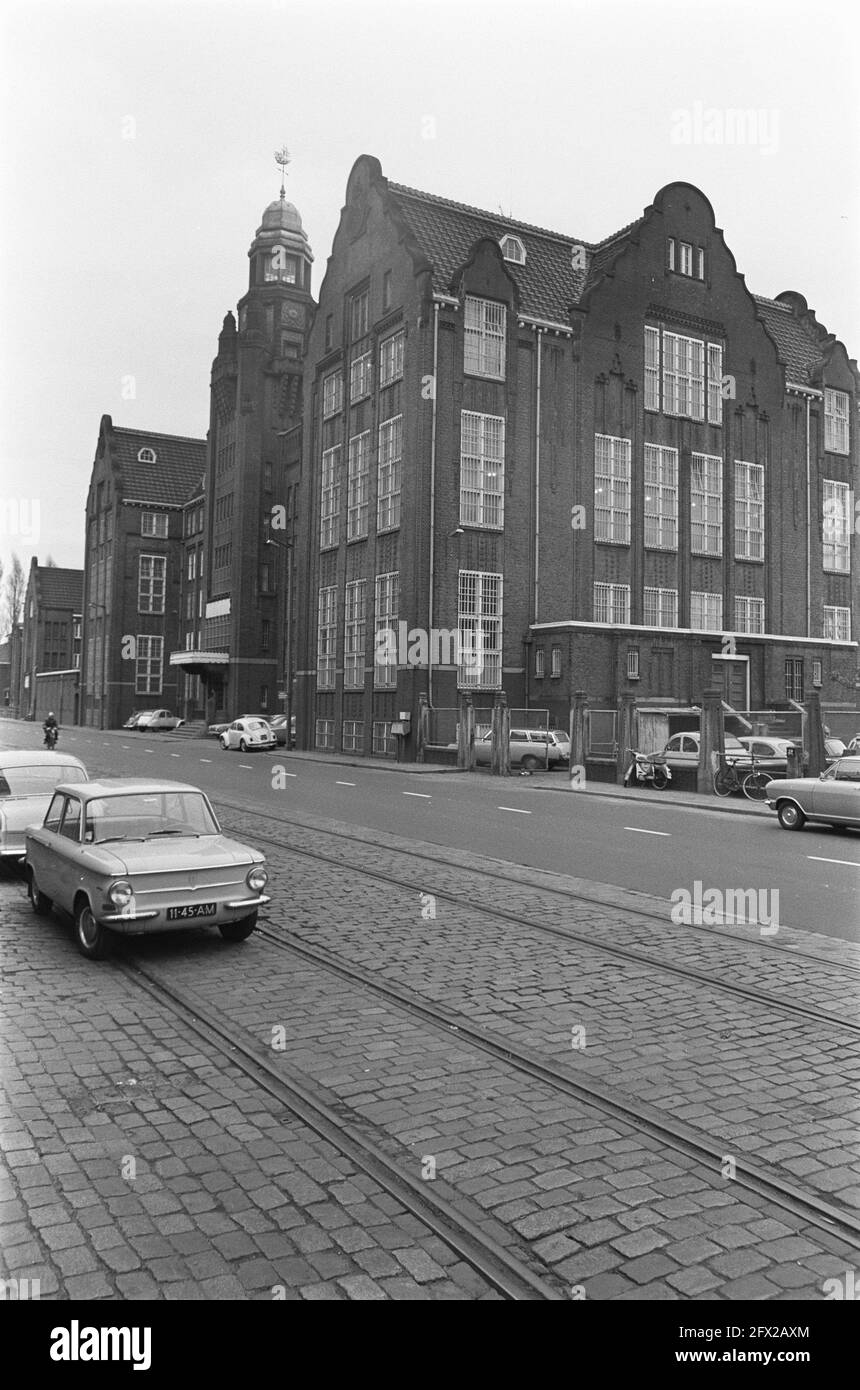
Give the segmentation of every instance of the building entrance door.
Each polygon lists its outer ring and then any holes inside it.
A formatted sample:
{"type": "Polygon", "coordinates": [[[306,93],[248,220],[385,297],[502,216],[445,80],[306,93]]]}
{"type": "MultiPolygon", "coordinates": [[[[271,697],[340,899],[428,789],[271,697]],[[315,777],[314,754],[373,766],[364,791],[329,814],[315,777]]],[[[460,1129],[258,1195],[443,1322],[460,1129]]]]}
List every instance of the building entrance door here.
{"type": "Polygon", "coordinates": [[[745,710],[748,706],[747,686],[748,680],[748,661],[740,659],[714,658],[712,662],[712,677],[714,686],[722,689],[722,699],[735,710],[745,710]]]}

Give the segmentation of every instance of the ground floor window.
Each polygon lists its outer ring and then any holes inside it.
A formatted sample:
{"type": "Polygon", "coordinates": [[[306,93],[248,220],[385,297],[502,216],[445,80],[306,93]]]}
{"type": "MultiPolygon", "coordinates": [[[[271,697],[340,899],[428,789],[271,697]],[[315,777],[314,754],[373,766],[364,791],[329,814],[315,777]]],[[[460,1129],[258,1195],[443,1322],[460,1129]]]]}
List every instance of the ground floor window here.
{"type": "Polygon", "coordinates": [[[804,697],[803,664],[802,659],[785,659],[785,685],[786,699],[802,702],[804,697]]]}
{"type": "Polygon", "coordinates": [[[322,751],[334,751],[334,719],[317,719],[315,730],[315,748],[322,751]]]}
{"type": "Polygon", "coordinates": [[[364,722],[359,720],[344,720],[342,726],[342,745],[343,751],[349,751],[362,754],[364,745],[364,722]]]}
{"type": "Polygon", "coordinates": [[[374,756],[396,756],[396,742],[395,737],[391,732],[391,721],[378,721],[373,721],[372,730],[372,752],[374,756]]]}

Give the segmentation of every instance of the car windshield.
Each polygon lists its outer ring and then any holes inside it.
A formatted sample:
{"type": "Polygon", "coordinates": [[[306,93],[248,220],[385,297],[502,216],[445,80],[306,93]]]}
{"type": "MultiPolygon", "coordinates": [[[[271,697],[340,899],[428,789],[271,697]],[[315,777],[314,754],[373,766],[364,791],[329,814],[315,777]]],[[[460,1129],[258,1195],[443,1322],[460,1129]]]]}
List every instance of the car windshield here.
{"type": "Polygon", "coordinates": [[[0,797],[31,796],[50,795],[59,782],[77,782],[85,780],[85,775],[79,767],[55,762],[43,765],[0,768],[0,797]]]}
{"type": "Polygon", "coordinates": [[[86,841],[97,843],[120,839],[147,839],[159,836],[192,836],[219,834],[219,828],[204,796],[198,792],[165,791],[126,793],[91,799],[86,806],[86,841]]]}

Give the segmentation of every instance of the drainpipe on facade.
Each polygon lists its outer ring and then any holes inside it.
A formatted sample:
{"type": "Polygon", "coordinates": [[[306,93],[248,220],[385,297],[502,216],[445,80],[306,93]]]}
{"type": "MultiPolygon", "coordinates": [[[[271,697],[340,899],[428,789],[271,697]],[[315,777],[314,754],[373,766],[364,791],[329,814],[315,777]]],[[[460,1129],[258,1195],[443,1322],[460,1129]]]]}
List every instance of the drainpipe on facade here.
{"type": "Polygon", "coordinates": [[[533,623],[539,622],[539,571],[540,549],[540,449],[542,337],[544,330],[535,326],[536,342],[536,393],[535,416],[535,514],[533,602],[534,610],[533,623]]]}
{"type": "Polygon", "coordinates": [[[437,388],[439,303],[434,301],[433,342],[431,429],[430,502],[429,511],[429,573],[428,596],[428,684],[427,697],[429,709],[433,709],[433,641],[432,637],[434,621],[435,539],[435,488],[436,466],[437,388]]]}

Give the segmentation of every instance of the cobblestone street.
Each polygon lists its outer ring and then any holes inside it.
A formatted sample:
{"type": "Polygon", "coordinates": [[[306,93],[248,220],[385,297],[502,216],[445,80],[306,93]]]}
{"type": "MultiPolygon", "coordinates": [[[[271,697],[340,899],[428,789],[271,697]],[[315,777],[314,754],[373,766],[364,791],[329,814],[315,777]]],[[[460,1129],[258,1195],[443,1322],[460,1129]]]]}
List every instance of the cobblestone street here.
{"type": "Polygon", "coordinates": [[[0,884],[3,959],[2,1277],[38,1282],[42,1299],[497,1299],[504,1294],[448,1237],[459,1226],[513,1262],[542,1298],[822,1300],[824,1284],[856,1267],[860,1169],[855,1108],[857,946],[788,929],[774,946],[750,928],[707,930],[662,924],[624,903],[585,901],[580,882],[385,835],[367,834],[303,814],[301,825],[223,807],[224,830],[266,850],[274,898],[257,934],[238,947],[204,931],[119,943],[110,959],[94,964],[77,955],[66,920],[33,916],[20,877],[8,873],[0,884]],[[354,1134],[439,1207],[422,1215],[368,1171],[354,1134]],[[298,1083],[344,1126],[343,1147],[292,1112],[278,1085],[298,1083]]]}

